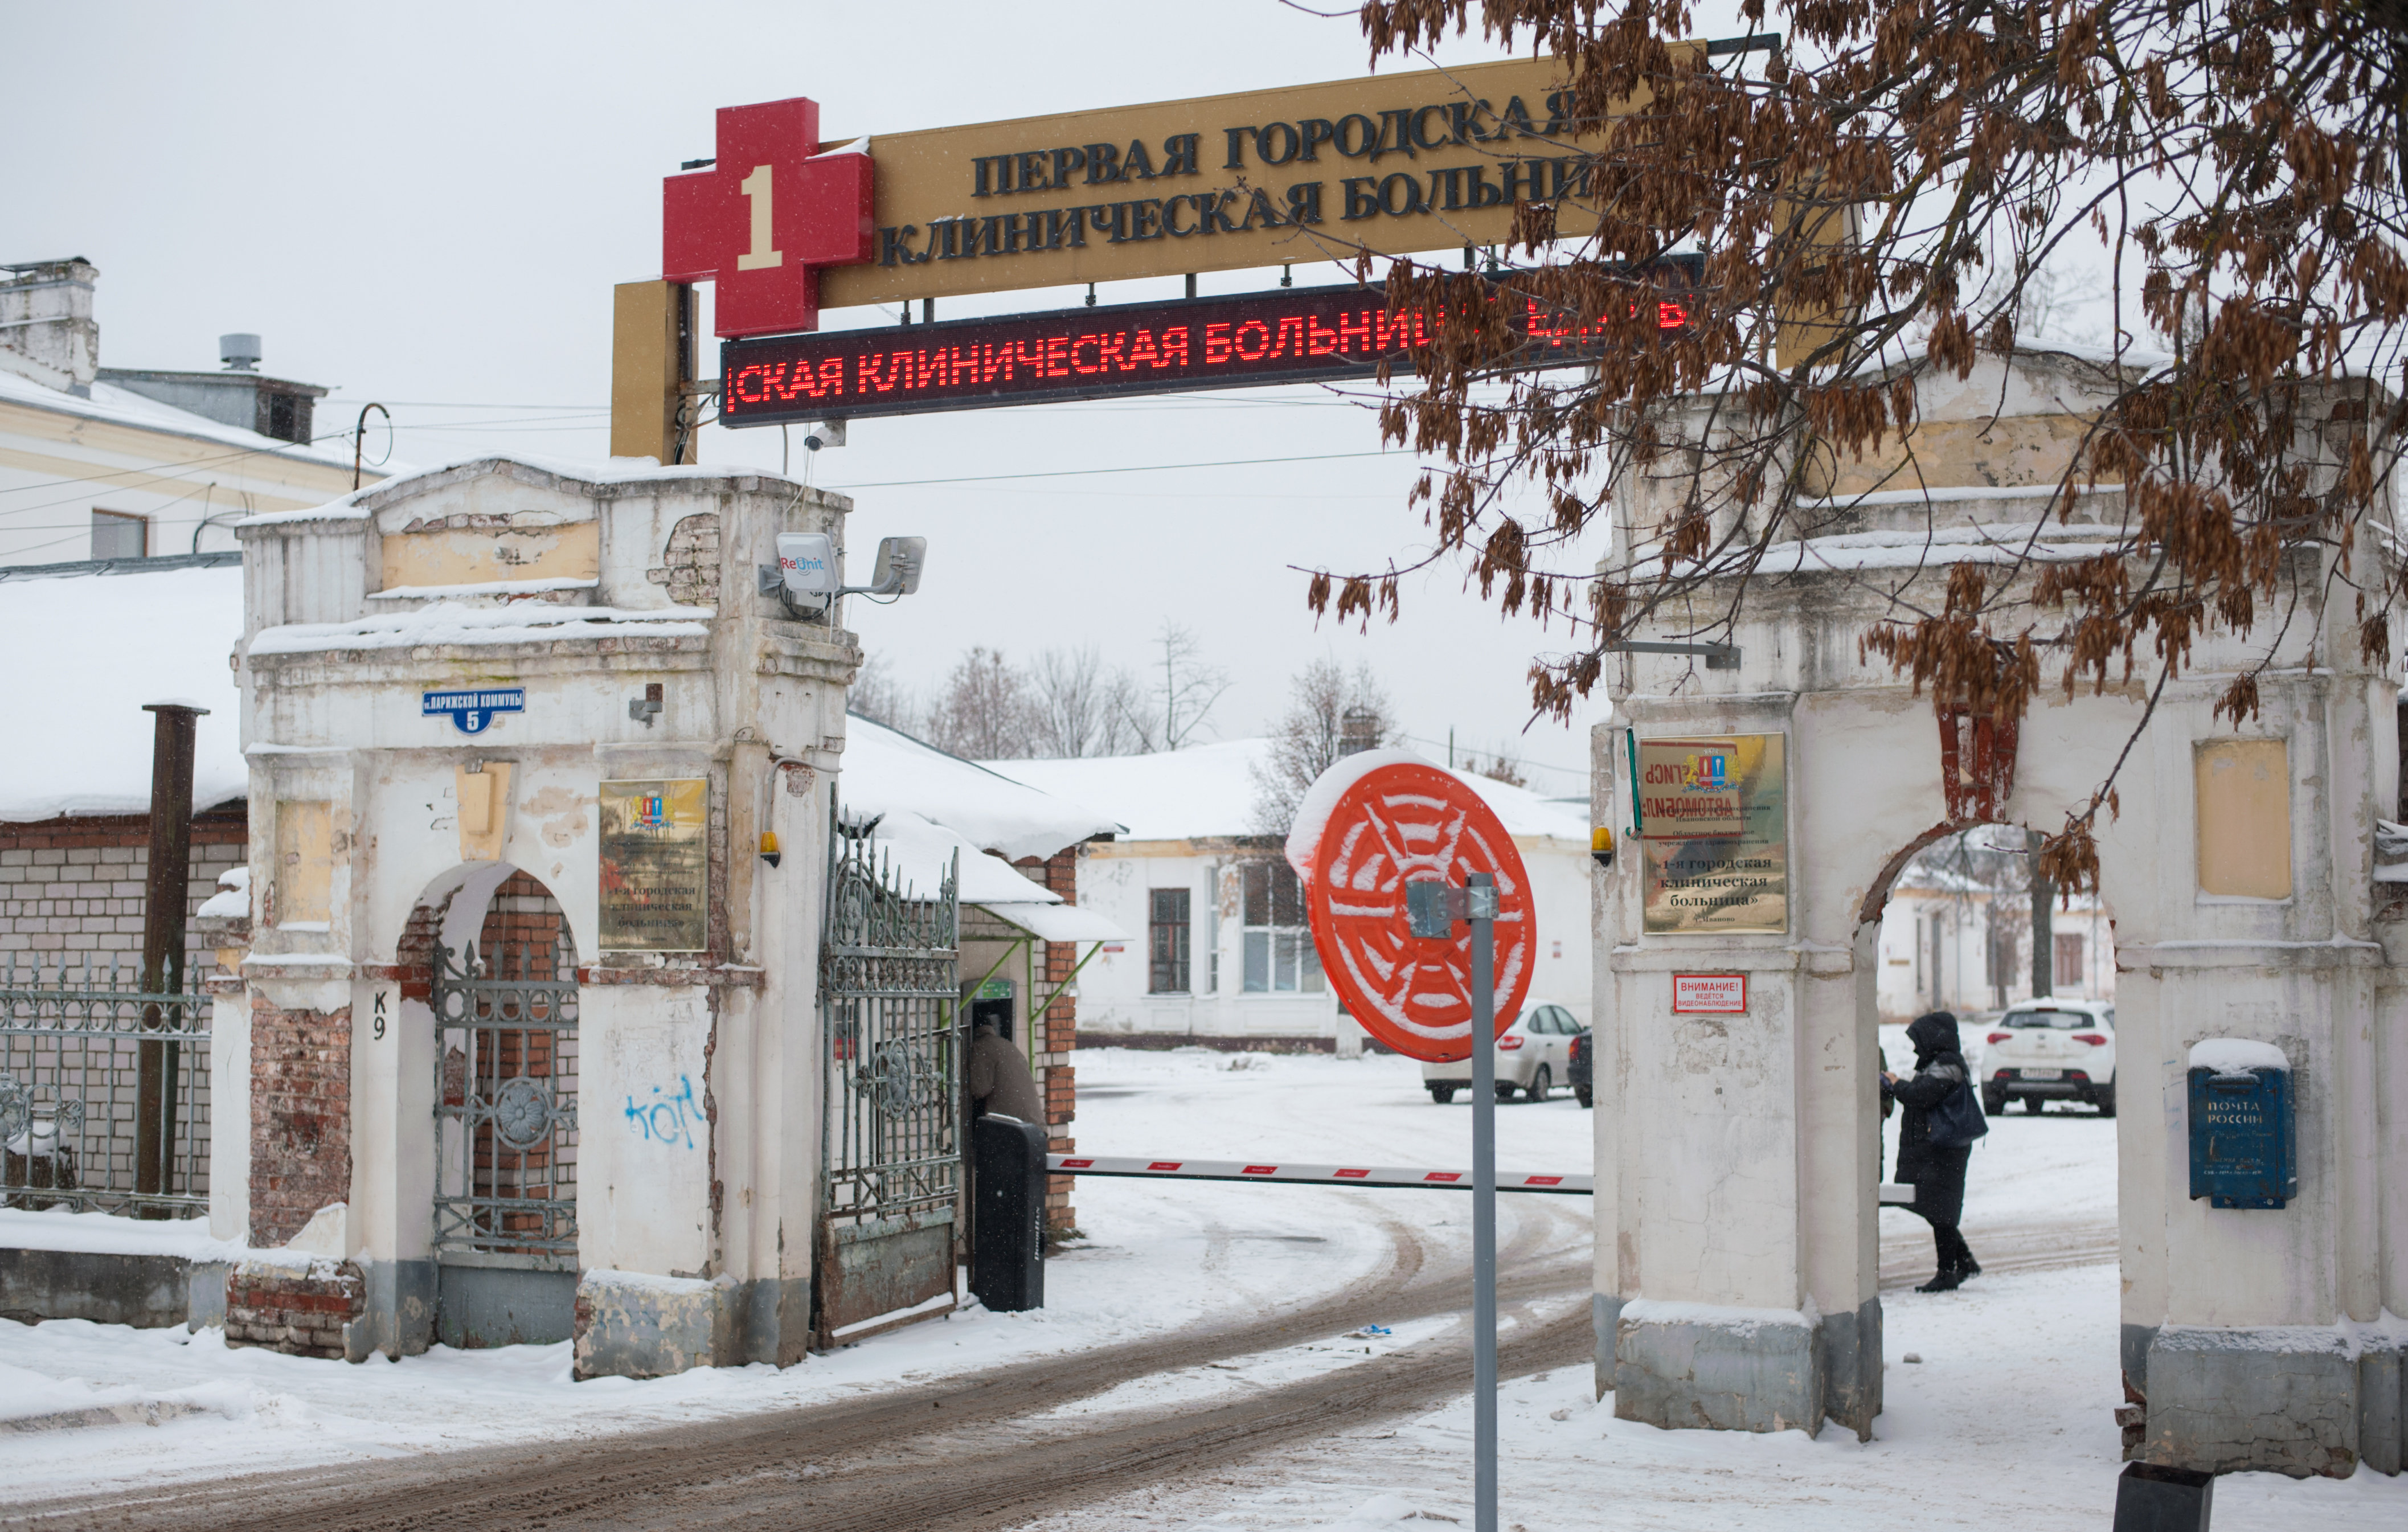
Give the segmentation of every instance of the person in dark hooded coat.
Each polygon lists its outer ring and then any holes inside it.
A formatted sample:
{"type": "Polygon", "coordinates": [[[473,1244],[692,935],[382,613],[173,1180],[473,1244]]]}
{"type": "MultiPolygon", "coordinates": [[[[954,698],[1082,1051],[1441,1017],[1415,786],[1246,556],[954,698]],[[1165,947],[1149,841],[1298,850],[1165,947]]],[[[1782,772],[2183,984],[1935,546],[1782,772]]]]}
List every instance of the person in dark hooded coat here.
{"type": "Polygon", "coordinates": [[[1941,1147],[1929,1143],[1930,1115],[1950,1095],[1970,1083],[1971,1070],[1960,1050],[1956,1019],[1951,1012],[1936,1011],[1919,1017],[1908,1026],[1907,1036],[1916,1051],[1915,1073],[1904,1078],[1884,1072],[1882,1095],[1902,1108],[1898,1178],[1917,1190],[1912,1209],[1933,1227],[1938,1266],[1934,1279],[1916,1289],[1922,1292],[1949,1292],[1981,1270],[1959,1230],[1970,1146],[1941,1147]]]}

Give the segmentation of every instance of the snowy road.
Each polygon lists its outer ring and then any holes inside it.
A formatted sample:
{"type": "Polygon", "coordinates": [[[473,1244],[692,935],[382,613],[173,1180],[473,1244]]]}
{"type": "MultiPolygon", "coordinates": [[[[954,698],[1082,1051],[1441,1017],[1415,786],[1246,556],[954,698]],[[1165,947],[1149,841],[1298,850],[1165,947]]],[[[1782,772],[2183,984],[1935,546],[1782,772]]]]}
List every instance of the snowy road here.
{"type": "MultiPolygon", "coordinates": [[[[1458,1195],[1087,1181],[1075,1199],[1091,1240],[1052,1266],[1043,1314],[956,1316],[788,1369],[736,1368],[645,1382],[568,1383],[565,1346],[429,1356],[357,1367],[225,1349],[214,1339],[76,1324],[0,1325],[0,1418],[93,1398],[195,1401],[198,1411],[164,1426],[0,1436],[15,1521],[34,1496],[106,1492],[44,1525],[140,1524],[335,1525],[333,1496],[352,1525],[426,1525],[429,1504],[473,1513],[450,1525],[515,1525],[538,1518],[709,1525],[723,1509],[763,1525],[887,1525],[935,1522],[1082,1532],[1130,1526],[1354,1528],[1465,1513],[1461,1329],[1469,1199],[1458,1195]],[[1391,1337],[1346,1334],[1365,1323],[1389,1324],[1391,1337]]],[[[2114,1124],[2086,1112],[2005,1117],[1974,1160],[1966,1228],[1989,1274],[1954,1296],[1904,1291],[1929,1270],[1929,1236],[1911,1214],[1883,1213],[1888,1406],[1873,1440],[1658,1432],[1615,1421],[1589,1397],[1585,1202],[1506,1198],[1509,1289],[1524,1305],[1507,1344],[1524,1366],[1506,1392],[1507,1521],[1528,1528],[1766,1525],[1905,1526],[2012,1520],[2042,1527],[2100,1525],[2116,1472],[2114,1124]]],[[[1407,1062],[1090,1052],[1079,1056],[1082,1153],[1303,1156],[1457,1167],[1468,1153],[1469,1108],[1430,1105],[1407,1062]]],[[[2219,1532],[2318,1517],[2335,1528],[2408,1524],[2408,1486],[2365,1474],[2344,1483],[2228,1478],[2217,1488],[2219,1532]]],[[[1586,1170],[1592,1114],[1564,1099],[1499,1112],[1501,1165],[1530,1170],[1586,1170]]]]}

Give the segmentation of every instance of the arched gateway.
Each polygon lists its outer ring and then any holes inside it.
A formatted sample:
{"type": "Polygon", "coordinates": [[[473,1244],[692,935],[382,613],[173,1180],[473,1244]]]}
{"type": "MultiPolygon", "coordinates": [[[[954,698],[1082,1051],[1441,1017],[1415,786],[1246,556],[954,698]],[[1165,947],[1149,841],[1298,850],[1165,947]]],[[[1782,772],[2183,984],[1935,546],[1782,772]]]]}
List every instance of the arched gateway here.
{"type": "Polygon", "coordinates": [[[255,1248],[298,1243],[331,1259],[317,1276],[259,1280],[229,1301],[288,1302],[293,1282],[322,1281],[350,1322],[317,1345],[352,1353],[576,1336],[580,1372],[653,1374],[704,1362],[796,1361],[809,1342],[821,1124],[814,958],[845,690],[860,658],[849,633],[795,618],[755,578],[783,531],[841,534],[849,502],[771,477],[649,466],[596,480],[497,458],[393,481],[312,511],[257,518],[243,525],[247,609],[239,667],[251,780],[255,927],[240,994],[220,999],[218,1047],[249,1093],[219,1103],[222,1210],[255,1248]]]}
{"type": "MultiPolygon", "coordinates": [[[[1742,606],[1736,671],[1631,655],[1615,687],[1619,717],[1595,736],[1598,823],[1627,830],[1660,784],[1707,783],[1687,838],[1642,838],[1600,877],[1598,909],[1598,1367],[1621,1415],[1669,1426],[1816,1430],[1827,1418],[1868,1435],[1882,1406],[1875,931],[1897,866],[1938,830],[1991,819],[2054,831],[2108,777],[2143,715],[2149,672],[2100,696],[2048,690],[2014,732],[1936,711],[1856,641],[1871,621],[1938,608],[1952,566],[2035,540],[2042,560],[2092,553],[2127,513],[2114,489],[2082,494],[2063,522],[2053,491],[2108,379],[2069,357],[1987,358],[1969,380],[1922,380],[1915,466],[1882,484],[1879,465],[1847,465],[1807,531],[1781,530],[1742,606]]],[[[2401,1344],[2384,1316],[2408,1311],[2408,910],[2375,876],[2374,826],[2400,805],[2399,666],[2362,664],[2348,600],[2323,607],[2329,549],[2295,549],[2298,603],[2258,682],[2263,711],[2238,727],[2213,716],[2214,700],[2260,647],[2204,639],[2160,697],[2117,777],[2121,815],[2100,817],[2103,899],[2116,916],[2123,1374],[2146,1413],[2135,1455],[2196,1468],[2332,1473],[2401,1467],[2401,1344]],[[2298,1192],[2286,1208],[2243,1210],[2193,1200],[2186,1080],[2192,1045],[2215,1037],[2275,1045],[2296,1087],[2298,1192]]],[[[1667,512],[1653,484],[1634,478],[1618,496],[1620,548],[1643,551],[1667,512]]],[[[2369,411],[2327,403],[2312,417],[2339,459],[2369,411]]],[[[1707,626],[1733,592],[1706,592],[1666,627],[1707,626]]]]}

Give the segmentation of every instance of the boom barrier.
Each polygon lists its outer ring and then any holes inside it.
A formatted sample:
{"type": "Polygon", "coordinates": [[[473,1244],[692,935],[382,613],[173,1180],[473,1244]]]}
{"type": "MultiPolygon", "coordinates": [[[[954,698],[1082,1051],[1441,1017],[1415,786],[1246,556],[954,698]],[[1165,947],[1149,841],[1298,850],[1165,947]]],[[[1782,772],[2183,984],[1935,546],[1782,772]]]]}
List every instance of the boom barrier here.
{"type": "MultiPolygon", "coordinates": [[[[1471,1171],[1461,1170],[1233,1161],[1152,1159],[1048,1154],[1046,1167],[1051,1174],[1318,1185],[1362,1186],[1471,1191],[1471,1171]]],[[[1594,1195],[1594,1179],[1591,1175],[1498,1173],[1496,1183],[1498,1191],[1581,1196],[1594,1195]]]]}

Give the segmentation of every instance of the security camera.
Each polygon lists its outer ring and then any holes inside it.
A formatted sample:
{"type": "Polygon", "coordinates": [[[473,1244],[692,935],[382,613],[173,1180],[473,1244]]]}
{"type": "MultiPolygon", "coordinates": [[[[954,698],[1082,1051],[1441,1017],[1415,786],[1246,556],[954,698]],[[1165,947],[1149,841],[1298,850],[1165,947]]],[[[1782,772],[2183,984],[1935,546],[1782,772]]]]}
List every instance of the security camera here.
{"type": "Polygon", "coordinates": [[[846,424],[842,420],[819,422],[809,427],[803,440],[807,449],[814,452],[824,448],[846,446],[847,440],[846,424]]]}

